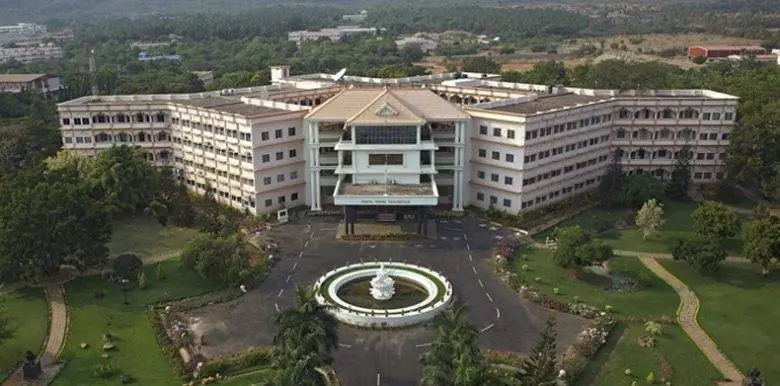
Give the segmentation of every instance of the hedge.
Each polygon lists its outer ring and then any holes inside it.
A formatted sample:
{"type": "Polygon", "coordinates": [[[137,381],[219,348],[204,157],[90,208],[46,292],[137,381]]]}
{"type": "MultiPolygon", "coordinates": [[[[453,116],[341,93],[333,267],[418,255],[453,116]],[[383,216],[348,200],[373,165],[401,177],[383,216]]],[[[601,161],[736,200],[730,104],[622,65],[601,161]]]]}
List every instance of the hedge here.
{"type": "Polygon", "coordinates": [[[263,364],[270,364],[275,355],[277,355],[277,349],[273,347],[257,347],[230,357],[222,358],[210,361],[204,364],[200,372],[200,377],[206,378],[218,375],[222,376],[226,376],[238,373],[242,370],[251,367],[257,366],[263,364]]]}
{"type": "Polygon", "coordinates": [[[164,325],[159,315],[153,306],[150,306],[146,309],[145,314],[152,324],[155,334],[156,339],[167,362],[172,371],[182,377],[182,379],[187,379],[189,376],[187,369],[184,365],[179,354],[179,350],[174,344],[174,343],[168,334],[164,325]]]}

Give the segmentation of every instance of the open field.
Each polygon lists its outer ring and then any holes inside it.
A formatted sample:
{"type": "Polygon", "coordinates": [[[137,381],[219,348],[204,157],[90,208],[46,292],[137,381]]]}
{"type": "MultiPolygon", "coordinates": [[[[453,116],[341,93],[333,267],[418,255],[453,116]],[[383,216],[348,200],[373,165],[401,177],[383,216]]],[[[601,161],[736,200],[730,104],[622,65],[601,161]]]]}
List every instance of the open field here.
{"type": "Polygon", "coordinates": [[[10,320],[10,327],[13,332],[13,337],[8,341],[0,345],[0,380],[6,374],[13,370],[17,363],[23,359],[25,351],[30,350],[37,354],[41,350],[43,342],[48,332],[48,305],[43,288],[26,287],[7,294],[0,297],[0,308],[10,320]]]}
{"type": "Polygon", "coordinates": [[[133,253],[144,259],[176,251],[182,249],[197,233],[196,229],[171,226],[164,227],[151,217],[140,216],[115,222],[111,241],[109,244],[110,256],[114,257],[123,253],[133,253]]]}
{"type": "Polygon", "coordinates": [[[711,336],[718,346],[735,364],[743,373],[757,365],[762,372],[762,378],[768,383],[773,384],[780,381],[780,369],[777,365],[778,343],[780,341],[780,331],[777,327],[777,322],[780,318],[780,309],[774,306],[780,289],[780,272],[776,271],[768,276],[761,276],[756,265],[741,263],[724,263],[718,272],[710,276],[700,274],[682,262],[668,261],[661,261],[664,267],[674,274],[695,292],[700,300],[699,322],[702,328],[711,336]]]}

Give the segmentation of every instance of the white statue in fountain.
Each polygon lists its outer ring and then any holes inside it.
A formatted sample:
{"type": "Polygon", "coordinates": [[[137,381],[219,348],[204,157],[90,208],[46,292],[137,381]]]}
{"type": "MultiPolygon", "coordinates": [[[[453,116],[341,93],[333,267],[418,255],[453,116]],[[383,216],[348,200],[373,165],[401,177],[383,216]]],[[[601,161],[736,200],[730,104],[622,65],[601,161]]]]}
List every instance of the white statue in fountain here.
{"type": "Polygon", "coordinates": [[[381,264],[376,276],[370,281],[371,287],[370,292],[374,299],[379,300],[388,300],[393,296],[395,291],[394,286],[394,280],[390,276],[389,271],[385,269],[384,264],[381,264]]]}

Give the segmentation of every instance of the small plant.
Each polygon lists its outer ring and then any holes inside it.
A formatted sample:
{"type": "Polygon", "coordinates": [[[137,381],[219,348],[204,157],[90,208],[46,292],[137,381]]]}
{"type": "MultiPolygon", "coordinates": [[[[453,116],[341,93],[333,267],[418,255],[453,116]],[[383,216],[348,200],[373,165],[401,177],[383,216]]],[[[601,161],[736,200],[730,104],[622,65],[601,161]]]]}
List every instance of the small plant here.
{"type": "Polygon", "coordinates": [[[93,366],[93,372],[94,376],[104,379],[108,379],[113,377],[118,373],[118,369],[107,363],[108,364],[104,364],[93,366]]]}
{"type": "Polygon", "coordinates": [[[145,273],[141,270],[138,274],[137,278],[137,282],[139,289],[147,289],[149,285],[145,273]]]}
{"type": "Polygon", "coordinates": [[[529,266],[527,264],[523,264],[521,267],[521,269],[523,272],[527,272],[529,270],[529,266]]]}
{"type": "Polygon", "coordinates": [[[612,312],[613,308],[613,306],[611,305],[606,305],[605,307],[605,311],[608,312],[612,312]]]}
{"type": "Polygon", "coordinates": [[[624,374],[628,376],[632,375],[630,374],[632,373],[630,368],[626,368],[624,371],[624,374]]]}
{"type": "Polygon", "coordinates": [[[105,297],[105,292],[101,289],[99,289],[94,291],[94,298],[97,299],[101,299],[105,297]]]}
{"type": "Polygon", "coordinates": [[[645,331],[654,336],[658,336],[662,335],[662,328],[660,324],[656,322],[652,321],[649,321],[645,323],[644,328],[645,326],[645,331]]]}
{"type": "Polygon", "coordinates": [[[127,373],[123,373],[120,377],[120,382],[123,384],[130,384],[135,382],[135,378],[130,374],[127,373]]]}
{"type": "Polygon", "coordinates": [[[542,282],[542,278],[540,277],[535,277],[535,282],[540,283],[542,282]]]}
{"type": "Polygon", "coordinates": [[[103,344],[102,348],[104,351],[108,351],[112,350],[116,347],[114,343],[114,337],[112,333],[110,332],[105,333],[107,334],[103,334],[102,338],[104,343],[103,344]]]}
{"type": "Polygon", "coordinates": [[[559,288],[555,287],[554,289],[553,287],[553,292],[555,295],[559,295],[560,293],[560,292],[559,288]]]}
{"type": "Polygon", "coordinates": [[[161,281],[166,279],[167,277],[161,263],[157,263],[155,267],[155,274],[158,281],[161,281]]]}
{"type": "Polygon", "coordinates": [[[653,372],[651,370],[650,372],[647,376],[646,380],[648,384],[654,384],[655,382],[655,377],[653,372]]]}

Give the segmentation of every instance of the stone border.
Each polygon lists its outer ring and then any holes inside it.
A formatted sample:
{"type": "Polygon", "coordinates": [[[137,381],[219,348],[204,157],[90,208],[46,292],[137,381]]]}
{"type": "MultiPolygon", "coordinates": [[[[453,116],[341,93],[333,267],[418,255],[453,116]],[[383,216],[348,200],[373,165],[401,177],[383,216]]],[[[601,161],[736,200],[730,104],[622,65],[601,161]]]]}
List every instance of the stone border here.
{"type": "Polygon", "coordinates": [[[321,304],[328,306],[332,315],[341,322],[360,327],[404,327],[418,324],[430,320],[446,308],[452,300],[453,294],[452,284],[440,273],[417,265],[395,262],[385,262],[386,267],[395,270],[394,276],[398,276],[421,285],[429,292],[428,297],[424,301],[409,307],[387,310],[380,310],[352,307],[341,299],[332,297],[338,289],[339,285],[358,278],[374,275],[381,265],[378,261],[369,263],[359,263],[343,266],[330,271],[318,279],[314,286],[317,300],[321,304]]]}

